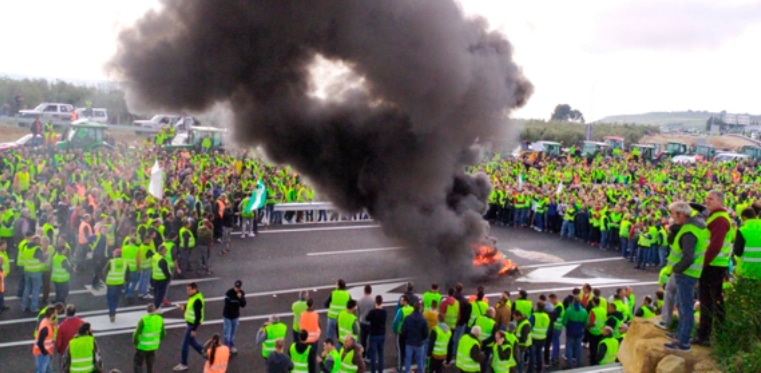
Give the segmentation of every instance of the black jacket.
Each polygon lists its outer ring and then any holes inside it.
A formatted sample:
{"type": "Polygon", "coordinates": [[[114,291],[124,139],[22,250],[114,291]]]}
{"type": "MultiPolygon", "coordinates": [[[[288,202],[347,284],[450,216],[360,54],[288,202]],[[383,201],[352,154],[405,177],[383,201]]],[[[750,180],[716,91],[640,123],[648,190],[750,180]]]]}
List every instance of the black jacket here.
{"type": "Polygon", "coordinates": [[[246,305],[245,293],[240,289],[241,295],[239,299],[234,288],[230,288],[227,292],[224,300],[223,317],[227,319],[238,319],[240,316],[240,308],[244,308],[246,305]]]}

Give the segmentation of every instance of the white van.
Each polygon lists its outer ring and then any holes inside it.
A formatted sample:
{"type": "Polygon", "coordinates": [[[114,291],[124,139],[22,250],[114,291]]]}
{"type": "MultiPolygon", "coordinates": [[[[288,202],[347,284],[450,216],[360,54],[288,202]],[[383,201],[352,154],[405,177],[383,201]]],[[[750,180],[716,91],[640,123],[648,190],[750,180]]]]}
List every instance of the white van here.
{"type": "Polygon", "coordinates": [[[103,108],[93,108],[89,110],[89,112],[87,108],[78,108],[74,111],[76,111],[78,119],[87,119],[91,122],[94,122],[104,124],[108,124],[108,116],[107,109],[103,108]]]}

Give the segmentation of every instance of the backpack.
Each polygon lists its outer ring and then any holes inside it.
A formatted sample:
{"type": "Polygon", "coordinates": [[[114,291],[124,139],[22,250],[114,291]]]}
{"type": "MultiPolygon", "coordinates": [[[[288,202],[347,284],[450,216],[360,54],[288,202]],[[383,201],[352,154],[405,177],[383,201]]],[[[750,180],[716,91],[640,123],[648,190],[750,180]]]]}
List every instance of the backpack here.
{"type": "Polygon", "coordinates": [[[202,226],[198,228],[198,244],[201,245],[209,245],[212,243],[213,239],[213,231],[207,227],[206,226],[202,226]]]}

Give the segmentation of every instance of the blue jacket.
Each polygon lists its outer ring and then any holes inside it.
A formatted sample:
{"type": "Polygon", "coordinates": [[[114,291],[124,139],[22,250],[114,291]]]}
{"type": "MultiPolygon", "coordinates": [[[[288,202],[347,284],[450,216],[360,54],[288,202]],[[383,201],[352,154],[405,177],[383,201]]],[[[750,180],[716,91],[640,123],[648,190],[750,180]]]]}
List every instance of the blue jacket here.
{"type": "Polygon", "coordinates": [[[405,337],[406,345],[417,347],[423,346],[424,342],[427,340],[429,333],[428,323],[419,311],[417,311],[410,314],[404,321],[402,325],[402,335],[405,337]]]}

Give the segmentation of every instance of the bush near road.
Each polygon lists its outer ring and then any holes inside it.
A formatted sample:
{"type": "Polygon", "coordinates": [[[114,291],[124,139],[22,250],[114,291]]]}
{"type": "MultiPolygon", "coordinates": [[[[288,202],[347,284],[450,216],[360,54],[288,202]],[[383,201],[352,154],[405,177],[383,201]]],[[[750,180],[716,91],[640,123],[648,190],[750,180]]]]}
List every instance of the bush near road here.
{"type": "MultiPolygon", "coordinates": [[[[529,120],[524,123],[520,136],[522,140],[527,140],[532,142],[541,140],[562,142],[566,146],[586,140],[586,124],[555,121],[529,120]]],[[[617,124],[595,123],[593,126],[593,133],[592,140],[601,142],[604,136],[617,136],[624,137],[627,145],[638,143],[642,137],[649,133],[657,133],[660,129],[655,126],[648,126],[628,124],[617,124]]]]}

